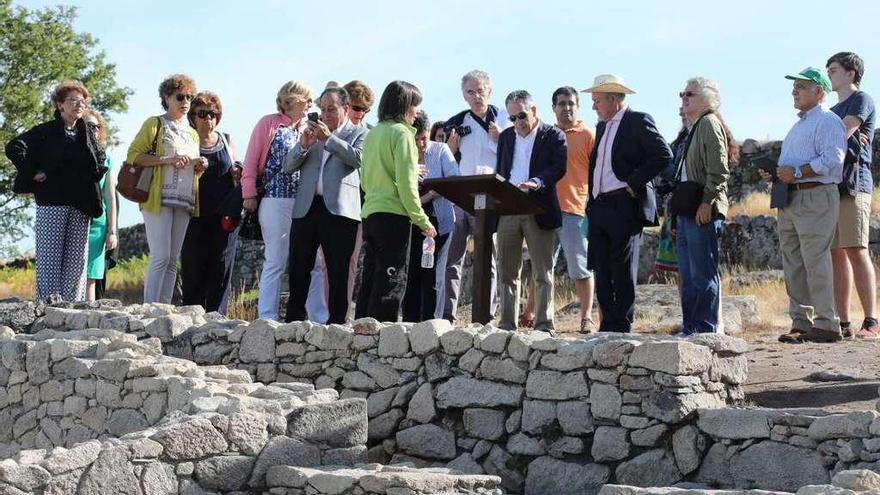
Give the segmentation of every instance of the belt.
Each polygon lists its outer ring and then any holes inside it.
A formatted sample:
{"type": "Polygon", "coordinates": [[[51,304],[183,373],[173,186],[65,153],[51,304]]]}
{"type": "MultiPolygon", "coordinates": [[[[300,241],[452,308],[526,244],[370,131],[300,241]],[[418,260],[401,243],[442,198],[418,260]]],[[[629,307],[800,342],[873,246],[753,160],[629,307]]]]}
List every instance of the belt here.
{"type": "Polygon", "coordinates": [[[788,191],[806,190],[813,189],[813,188],[826,185],[826,184],[819,182],[805,182],[799,183],[788,184],[788,191]]]}
{"type": "Polygon", "coordinates": [[[597,201],[603,201],[618,196],[627,195],[625,196],[631,197],[629,193],[625,187],[624,188],[620,188],[609,192],[601,193],[594,199],[597,201]]]}

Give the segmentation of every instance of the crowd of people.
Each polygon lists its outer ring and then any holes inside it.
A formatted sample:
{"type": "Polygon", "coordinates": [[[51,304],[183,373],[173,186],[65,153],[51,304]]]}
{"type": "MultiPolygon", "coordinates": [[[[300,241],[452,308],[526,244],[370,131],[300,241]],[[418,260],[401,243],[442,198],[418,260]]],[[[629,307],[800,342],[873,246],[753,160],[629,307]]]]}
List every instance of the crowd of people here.
{"type": "MultiPolygon", "coordinates": [[[[421,107],[422,91],[407,81],[391,81],[379,97],[375,127],[364,122],[375,103],[374,93],[364,82],[329,83],[317,94],[304,81],[288,81],[276,93],[276,111],[257,120],[242,157],[230,135],[219,130],[224,108],[217,93],[198,90],[192,77],[176,73],[158,85],[162,114],[147,118],[130,144],[124,168],[139,171],[149,194],[139,203],[150,247],[143,302],[171,303],[179,275],[183,304],[200,304],[208,311],[226,312],[239,234],[260,237],[266,250],[259,283],[258,317],[279,320],[283,273],[289,270],[289,294],[284,319],[340,323],[367,316],[383,321],[457,320],[467,242],[474,234],[475,218],[424,184],[425,179],[492,174],[503,177],[542,207],[542,213],[493,217],[491,312],[504,330],[528,327],[554,333],[554,264],[562,253],[580,305],[580,331],[628,332],[632,330],[642,228],[662,224],[656,268],[677,273],[683,317],[678,336],[722,331],[719,244],[729,206],[727,191],[731,167],[739,163],[739,148],[722,114],[719,83],[706,77],[688,78],[679,94],[682,129],[670,144],[659,133],[651,116],[628,106],[633,91],[619,75],[600,74],[588,89],[560,86],[549,99],[554,122],[542,120],[536,98],[526,90],[514,90],[496,107],[490,75],[477,69],[461,77],[461,91],[468,108],[433,125],[421,107]],[[531,262],[530,302],[520,310],[524,253],[531,262]],[[585,92],[599,120],[594,131],[583,119],[581,97],[585,92]],[[436,262],[423,262],[423,248],[436,253],[436,262]],[[355,294],[355,279],[360,265],[361,281],[355,294]],[[593,318],[593,293],[600,309],[593,318]]],[[[868,250],[868,227],[873,183],[870,167],[875,115],[872,99],[859,89],[865,66],[856,53],[844,52],[829,57],[824,70],[811,67],[789,77],[798,120],[785,138],[778,162],[760,166],[761,177],[771,184],[793,326],[780,342],[835,342],[846,336],[878,338],[875,274],[868,250]],[[858,328],[849,322],[852,283],[863,306],[865,320],[858,328]],[[828,110],[823,102],[833,90],[839,102],[828,110]]],[[[52,93],[56,119],[30,129],[6,144],[6,154],[16,167],[15,191],[36,198],[36,297],[59,293],[68,301],[100,298],[106,251],[116,247],[118,207],[113,165],[107,156],[104,119],[89,108],[89,90],[79,81],[63,81],[52,93]]]]}

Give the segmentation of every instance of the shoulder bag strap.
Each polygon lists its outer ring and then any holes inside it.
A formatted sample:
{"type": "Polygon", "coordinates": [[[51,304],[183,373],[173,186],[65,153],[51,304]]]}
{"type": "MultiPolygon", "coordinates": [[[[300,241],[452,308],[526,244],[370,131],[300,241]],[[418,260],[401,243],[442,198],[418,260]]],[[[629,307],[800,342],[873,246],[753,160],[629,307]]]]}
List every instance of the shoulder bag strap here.
{"type": "Polygon", "coordinates": [[[707,115],[708,115],[714,112],[712,110],[708,110],[700,116],[696,122],[694,123],[689,132],[685,142],[685,146],[679,161],[675,178],[675,183],[680,182],[685,161],[694,133],[700,121],[707,115]]]}

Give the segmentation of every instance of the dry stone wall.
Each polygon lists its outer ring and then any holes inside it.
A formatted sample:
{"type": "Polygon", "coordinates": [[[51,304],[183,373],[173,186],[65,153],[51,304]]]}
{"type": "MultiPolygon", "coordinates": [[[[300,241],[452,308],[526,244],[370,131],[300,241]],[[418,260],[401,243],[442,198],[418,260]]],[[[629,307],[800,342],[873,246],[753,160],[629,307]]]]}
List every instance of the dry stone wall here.
{"type": "Polygon", "coordinates": [[[364,399],[341,399],[334,389],[317,390],[307,383],[253,383],[249,372],[224,366],[199,366],[191,361],[163,355],[160,338],[149,336],[147,328],[169,329],[170,320],[206,321],[215,317],[190,307],[177,310],[159,304],[125,308],[113,303],[101,303],[88,310],[50,307],[27,330],[35,333],[16,333],[6,326],[0,333],[0,462],[0,494],[208,494],[212,493],[335,494],[412,493],[475,493],[501,495],[500,478],[482,475],[460,475],[450,470],[424,471],[366,464],[367,404],[364,399]],[[267,484],[267,472],[281,467],[272,484],[267,484]],[[302,483],[291,478],[294,472],[301,474],[302,483]],[[128,331],[91,327],[110,326],[128,331]]]}

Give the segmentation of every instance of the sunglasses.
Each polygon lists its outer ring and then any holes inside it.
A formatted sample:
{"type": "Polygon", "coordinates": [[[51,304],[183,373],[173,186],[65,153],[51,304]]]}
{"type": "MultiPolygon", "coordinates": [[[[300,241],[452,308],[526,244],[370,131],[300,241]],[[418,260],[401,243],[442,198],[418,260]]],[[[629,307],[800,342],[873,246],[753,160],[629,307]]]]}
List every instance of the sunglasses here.
{"type": "Polygon", "coordinates": [[[175,97],[178,102],[182,102],[185,101],[190,102],[194,99],[194,95],[190,94],[176,93],[175,97]]]}
{"type": "Polygon", "coordinates": [[[213,110],[200,110],[196,112],[196,116],[201,119],[205,119],[210,118],[215,119],[219,119],[221,113],[213,110]]]}
{"type": "Polygon", "coordinates": [[[679,93],[679,97],[682,98],[686,97],[690,98],[696,96],[696,93],[691,91],[685,91],[679,93]]]}
{"type": "Polygon", "coordinates": [[[519,113],[514,115],[511,115],[508,117],[511,122],[515,122],[518,120],[526,120],[528,116],[529,115],[525,112],[523,111],[519,113]]]}
{"type": "Polygon", "coordinates": [[[351,105],[351,109],[355,111],[355,112],[366,113],[370,111],[370,108],[356,105],[351,105]]]}

